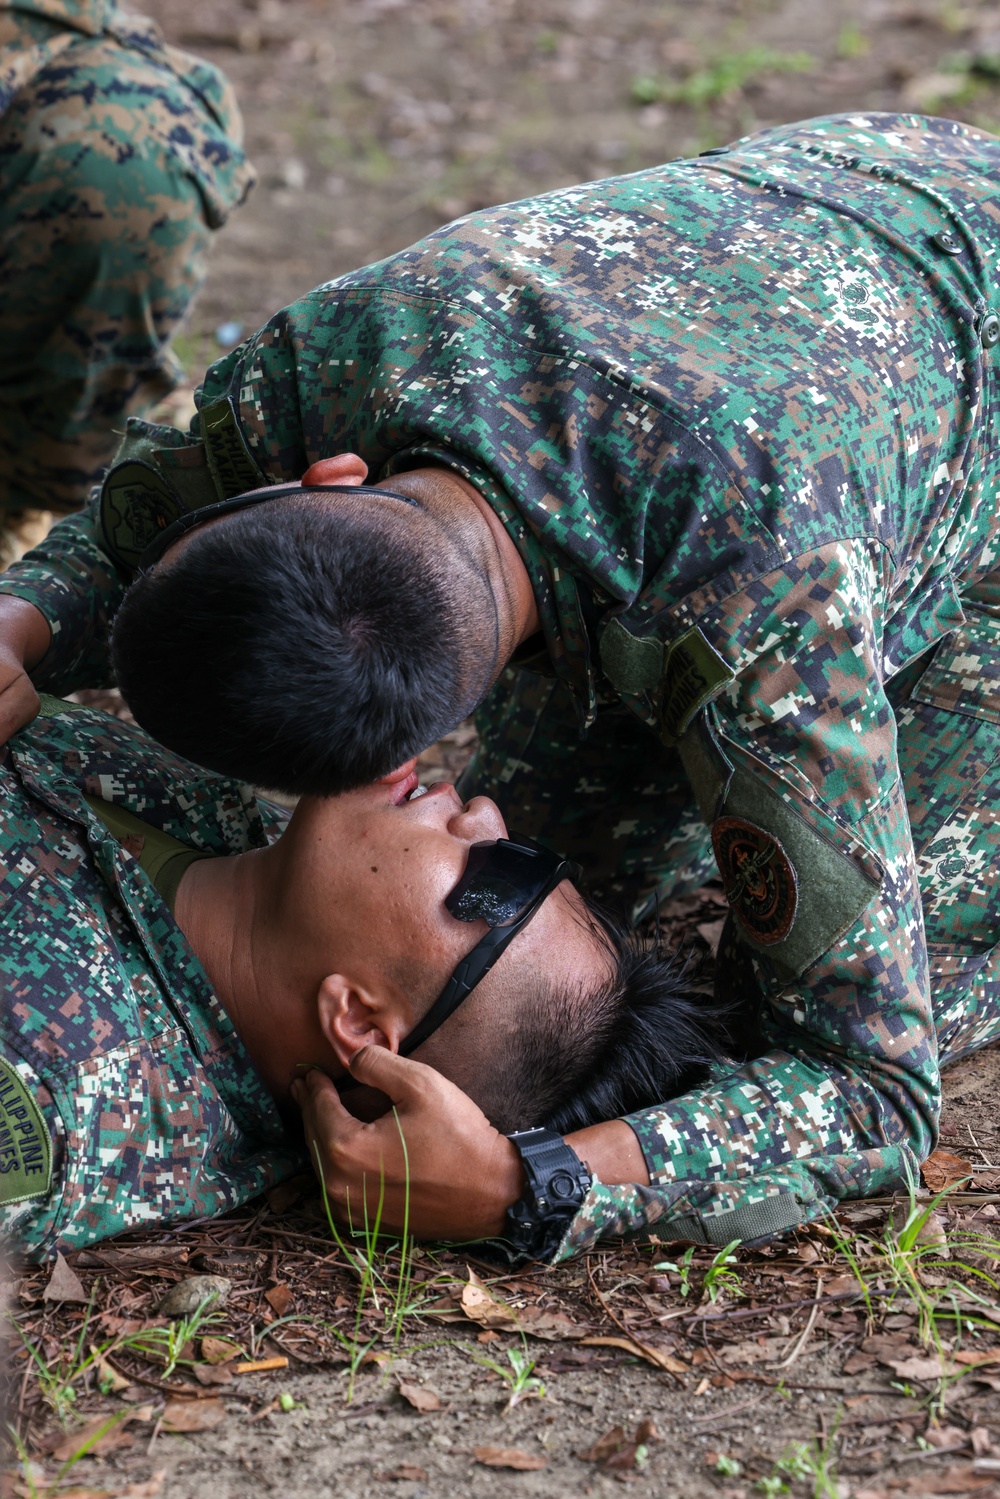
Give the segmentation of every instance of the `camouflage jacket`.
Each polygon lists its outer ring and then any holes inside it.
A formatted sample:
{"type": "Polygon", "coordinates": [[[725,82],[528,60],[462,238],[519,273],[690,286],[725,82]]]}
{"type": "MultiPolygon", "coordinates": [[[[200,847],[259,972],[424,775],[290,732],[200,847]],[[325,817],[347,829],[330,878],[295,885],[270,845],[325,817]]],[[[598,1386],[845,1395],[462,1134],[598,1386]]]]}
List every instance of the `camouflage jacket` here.
{"type": "MultiPolygon", "coordinates": [[[[105,38],[163,68],[177,91],[162,114],[150,109],[144,116],[147,127],[162,132],[162,144],[184,161],[186,170],[198,185],[209,226],[217,229],[249,190],[255,176],[242,151],[243,126],[233,90],[222,72],[207,62],[165,43],[156,25],[146,18],[121,12],[117,0],[0,0],[0,116],[15,97],[39,72],[73,47],[105,38]]],[[[116,66],[108,67],[111,85],[123,66],[119,51],[116,66]]]]}
{"type": "MultiPolygon", "coordinates": [[[[594,1188],[560,1252],[583,1248],[603,1231],[651,1225],[717,1242],[763,1236],[828,1211],[839,1198],[896,1188],[933,1145],[939,1105],[939,1074],[918,879],[886,683],[946,636],[971,650],[991,640],[998,553],[996,415],[998,142],[955,122],[878,115],[827,119],[767,131],[716,153],[470,215],[401,253],[317,288],[208,371],[191,436],[134,425],[125,447],[166,478],[153,484],[184,508],[266,479],[288,479],[325,454],[353,448],[382,476],[430,459],[452,466],[478,486],[507,526],[533,579],[551,666],[575,696],[584,728],[610,689],[683,758],[734,908],[739,945],[766,997],[767,1054],[698,1091],[631,1119],[650,1165],[651,1187],[594,1188]]],[[[102,632],[124,586],[95,511],[61,525],[1,586],[39,604],[56,633],[40,679],[61,689],[107,674],[102,632]]],[[[938,690],[954,700],[962,651],[940,665],[938,690]]],[[[981,903],[995,926],[995,900],[987,889],[981,903]]]]}
{"type": "Polygon", "coordinates": [[[0,766],[0,972],[4,989],[0,1026],[0,1228],[11,1248],[36,1260],[104,1238],[125,1228],[215,1214],[244,1201],[305,1164],[196,957],[131,851],[112,837],[84,800],[87,794],[121,805],[149,824],[220,856],[263,845],[281,817],[256,802],[244,787],[204,772],[161,749],[137,730],[99,711],[60,704],[13,738],[0,766]]]}

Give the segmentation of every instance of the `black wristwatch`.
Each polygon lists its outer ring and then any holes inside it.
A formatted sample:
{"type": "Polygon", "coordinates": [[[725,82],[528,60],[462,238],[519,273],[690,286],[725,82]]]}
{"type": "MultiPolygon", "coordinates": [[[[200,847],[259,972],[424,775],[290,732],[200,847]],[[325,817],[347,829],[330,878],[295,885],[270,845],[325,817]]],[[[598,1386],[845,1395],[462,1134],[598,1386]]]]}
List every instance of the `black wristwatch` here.
{"type": "Polygon", "coordinates": [[[514,1261],[547,1260],[556,1252],[569,1225],[575,1217],[589,1190],[592,1178],[589,1169],[560,1135],[544,1127],[512,1133],[508,1137],[520,1153],[526,1178],[525,1192],[508,1210],[504,1233],[504,1248],[514,1261]]]}

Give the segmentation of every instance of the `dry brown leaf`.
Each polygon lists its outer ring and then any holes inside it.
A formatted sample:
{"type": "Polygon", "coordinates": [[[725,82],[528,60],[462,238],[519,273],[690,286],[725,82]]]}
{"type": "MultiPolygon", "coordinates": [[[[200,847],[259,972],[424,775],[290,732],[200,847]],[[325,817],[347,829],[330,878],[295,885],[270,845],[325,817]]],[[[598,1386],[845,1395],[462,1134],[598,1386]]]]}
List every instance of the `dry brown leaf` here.
{"type": "Polygon", "coordinates": [[[203,1386],[222,1386],[231,1382],[233,1378],[233,1365],[220,1364],[216,1365],[195,1363],[192,1370],[197,1381],[203,1386]]]}
{"type": "Polygon", "coordinates": [[[473,1456],[476,1462],[492,1468],[504,1468],[522,1471],[541,1470],[547,1466],[548,1459],[542,1455],[529,1453],[520,1448],[489,1446],[474,1447],[473,1456]]]}
{"type": "Polygon", "coordinates": [[[960,1350],[953,1355],[953,1361],[958,1364],[970,1367],[986,1366],[1000,1363],[1000,1352],[995,1351],[983,1353],[970,1350],[960,1350]]]}
{"type": "Polygon", "coordinates": [[[374,1474],[376,1479],[382,1481],[426,1481],[429,1475],[425,1469],[416,1464],[404,1462],[391,1471],[374,1474]]]}
{"type": "Polygon", "coordinates": [[[943,1472],[937,1470],[931,1473],[920,1473],[908,1477],[903,1485],[893,1491],[896,1493],[937,1495],[964,1494],[992,1487],[995,1483],[995,1475],[976,1473],[973,1463],[954,1465],[943,1472]]]}
{"type": "Polygon", "coordinates": [[[201,1358],[207,1363],[215,1365],[226,1363],[241,1353],[241,1348],[230,1340],[205,1335],[201,1340],[201,1358]]]}
{"type": "Polygon", "coordinates": [[[662,1438],[657,1429],[654,1422],[651,1418],[646,1418],[637,1426],[633,1439],[639,1445],[648,1445],[661,1442],[662,1438]]]}
{"type": "Polygon", "coordinates": [[[98,1356],[94,1365],[99,1385],[103,1393],[117,1393],[129,1386],[130,1381],[122,1375],[102,1356],[98,1356]]]}
{"type": "Polygon", "coordinates": [[[965,1444],[967,1439],[963,1429],[952,1426],[928,1426],[924,1433],[925,1441],[934,1448],[951,1448],[965,1444]]]}
{"type": "MultiPolygon", "coordinates": [[[[60,1463],[67,1462],[98,1432],[109,1423],[110,1416],[106,1411],[65,1435],[60,1435],[49,1451],[49,1455],[60,1463]]],[[[115,1423],[87,1449],[100,1456],[131,1444],[133,1439],[123,1428],[133,1415],[130,1411],[120,1420],[115,1423]]]]}
{"type": "Polygon", "coordinates": [[[625,1432],[621,1426],[615,1426],[601,1436],[588,1448],[578,1454],[579,1459],[586,1462],[603,1463],[621,1448],[625,1441],[625,1432]]]}
{"type": "Polygon", "coordinates": [[[409,1382],[401,1381],[398,1386],[399,1393],[411,1406],[421,1414],[439,1410],[442,1404],[440,1397],[429,1387],[409,1382]]]}
{"type": "Polygon", "coordinates": [[[43,1293],[43,1302],[86,1304],[88,1297],[79,1278],[63,1257],[57,1252],[51,1275],[43,1293]]]}
{"type": "Polygon", "coordinates": [[[529,1306],[522,1309],[519,1314],[519,1324],[522,1331],[528,1335],[547,1341],[581,1338],[584,1329],[579,1327],[565,1312],[547,1310],[537,1307],[529,1306]]]}
{"type": "Polygon", "coordinates": [[[289,1286],[284,1283],[279,1283],[265,1292],[265,1299],[271,1307],[277,1317],[283,1317],[291,1305],[293,1298],[293,1294],[289,1286]]]}
{"type": "Polygon", "coordinates": [[[842,1375],[849,1376],[861,1373],[873,1367],[877,1361],[871,1353],[856,1352],[848,1356],[842,1367],[842,1375]]]}
{"type": "Polygon", "coordinates": [[[211,1429],[226,1419],[226,1412],[221,1400],[214,1398],[206,1400],[191,1401],[182,1399],[173,1399],[168,1401],[161,1418],[163,1431],[173,1433],[187,1433],[211,1429]]]}
{"type": "Polygon", "coordinates": [[[515,1310],[497,1299],[483,1284],[475,1272],[469,1269],[469,1280],[463,1287],[461,1294],[461,1308],[465,1316],[485,1328],[508,1327],[516,1325],[518,1319],[515,1310]]]}
{"type": "Polygon", "coordinates": [[[925,1184],[931,1192],[937,1193],[965,1180],[972,1175],[972,1164],[964,1157],[943,1149],[936,1149],[921,1166],[921,1175],[925,1184]]]}
{"type": "Polygon", "coordinates": [[[956,1365],[944,1362],[938,1357],[918,1357],[900,1360],[883,1360],[900,1379],[921,1381],[938,1379],[956,1372],[956,1365]]]}
{"type": "Polygon", "coordinates": [[[590,1336],[580,1340],[584,1346],[615,1347],[641,1358],[659,1368],[676,1375],[681,1376],[689,1372],[688,1366],[665,1351],[623,1336],[590,1336]]]}

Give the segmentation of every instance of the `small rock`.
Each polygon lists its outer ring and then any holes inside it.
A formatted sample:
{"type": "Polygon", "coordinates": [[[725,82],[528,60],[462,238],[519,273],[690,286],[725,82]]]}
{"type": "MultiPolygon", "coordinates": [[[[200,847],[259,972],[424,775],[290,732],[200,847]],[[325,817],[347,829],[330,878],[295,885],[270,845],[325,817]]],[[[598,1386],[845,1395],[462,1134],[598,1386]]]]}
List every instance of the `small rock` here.
{"type": "Polygon", "coordinates": [[[191,1316],[208,1301],[215,1307],[221,1307],[226,1301],[232,1289],[230,1279],[217,1275],[199,1275],[188,1277],[172,1286],[158,1306],[158,1311],[169,1317],[191,1316]]]}

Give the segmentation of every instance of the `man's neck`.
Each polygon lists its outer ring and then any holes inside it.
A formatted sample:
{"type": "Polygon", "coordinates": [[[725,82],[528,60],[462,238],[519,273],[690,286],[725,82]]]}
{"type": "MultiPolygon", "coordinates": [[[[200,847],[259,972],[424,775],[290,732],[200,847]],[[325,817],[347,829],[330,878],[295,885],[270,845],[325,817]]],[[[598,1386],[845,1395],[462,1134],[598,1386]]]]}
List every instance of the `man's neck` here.
{"type": "Polygon", "coordinates": [[[198,861],[189,867],[179,884],[175,904],[175,919],[199,959],[216,994],[267,1087],[279,1103],[285,1103],[297,1063],[322,1059],[301,1054],[315,1048],[295,988],[295,976],[279,959],[279,945],[274,927],[272,895],[283,855],[279,845],[239,855],[198,861]]]}

